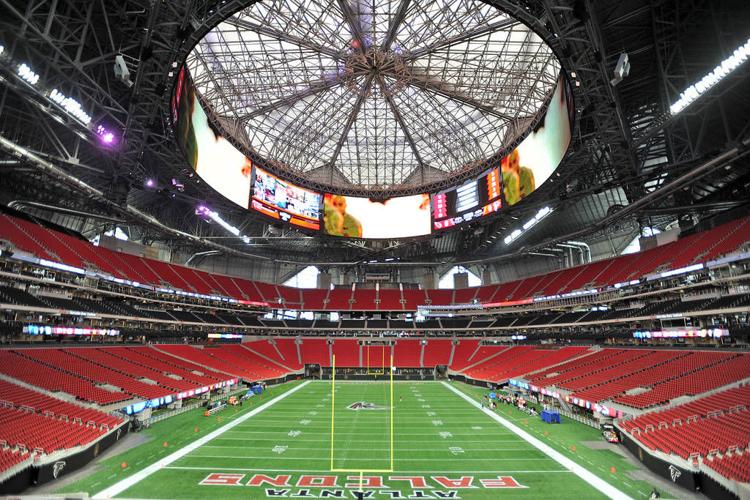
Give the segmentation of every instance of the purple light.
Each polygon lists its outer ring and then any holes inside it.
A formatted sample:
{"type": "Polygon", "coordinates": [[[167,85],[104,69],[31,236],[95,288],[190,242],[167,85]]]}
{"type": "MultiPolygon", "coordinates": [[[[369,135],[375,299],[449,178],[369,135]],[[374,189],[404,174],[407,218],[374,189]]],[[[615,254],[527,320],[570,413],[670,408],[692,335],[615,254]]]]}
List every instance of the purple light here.
{"type": "Polygon", "coordinates": [[[115,134],[100,124],[96,126],[95,133],[99,136],[100,140],[103,144],[108,146],[112,145],[116,142],[115,139],[115,134]]]}
{"type": "Polygon", "coordinates": [[[149,178],[149,179],[146,180],[145,185],[146,187],[151,188],[155,187],[156,183],[154,179],[149,178]]]}

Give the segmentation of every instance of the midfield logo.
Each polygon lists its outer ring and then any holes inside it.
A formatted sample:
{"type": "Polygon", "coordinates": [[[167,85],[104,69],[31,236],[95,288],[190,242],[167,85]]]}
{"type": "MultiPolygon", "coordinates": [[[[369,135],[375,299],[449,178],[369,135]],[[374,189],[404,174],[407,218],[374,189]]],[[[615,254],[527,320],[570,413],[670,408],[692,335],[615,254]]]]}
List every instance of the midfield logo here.
{"type": "Polygon", "coordinates": [[[387,408],[384,406],[378,405],[374,403],[360,401],[353,403],[346,408],[357,411],[362,410],[384,410],[387,408]]]}

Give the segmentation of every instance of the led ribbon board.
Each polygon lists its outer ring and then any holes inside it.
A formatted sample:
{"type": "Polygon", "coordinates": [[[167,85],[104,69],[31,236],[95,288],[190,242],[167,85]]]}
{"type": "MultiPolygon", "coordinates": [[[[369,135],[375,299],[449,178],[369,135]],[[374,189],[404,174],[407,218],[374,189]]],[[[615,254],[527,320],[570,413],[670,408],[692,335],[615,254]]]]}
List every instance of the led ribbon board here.
{"type": "Polygon", "coordinates": [[[320,214],[321,194],[291,184],[257,167],[255,171],[251,204],[251,208],[273,218],[301,227],[313,230],[320,230],[320,214]]]}

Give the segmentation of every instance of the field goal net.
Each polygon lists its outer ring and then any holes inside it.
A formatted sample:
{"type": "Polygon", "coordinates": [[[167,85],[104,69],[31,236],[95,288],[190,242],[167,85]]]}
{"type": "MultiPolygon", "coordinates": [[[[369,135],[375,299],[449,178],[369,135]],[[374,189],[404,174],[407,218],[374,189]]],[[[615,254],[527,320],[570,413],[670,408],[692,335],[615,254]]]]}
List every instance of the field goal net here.
{"type": "Polygon", "coordinates": [[[393,359],[389,349],[387,358],[383,359],[385,349],[375,351],[381,362],[367,366],[380,376],[380,381],[337,381],[336,356],[332,357],[332,372],[330,388],[331,413],[330,432],[330,468],[331,472],[368,473],[380,473],[393,472],[394,465],[394,406],[393,359]]]}

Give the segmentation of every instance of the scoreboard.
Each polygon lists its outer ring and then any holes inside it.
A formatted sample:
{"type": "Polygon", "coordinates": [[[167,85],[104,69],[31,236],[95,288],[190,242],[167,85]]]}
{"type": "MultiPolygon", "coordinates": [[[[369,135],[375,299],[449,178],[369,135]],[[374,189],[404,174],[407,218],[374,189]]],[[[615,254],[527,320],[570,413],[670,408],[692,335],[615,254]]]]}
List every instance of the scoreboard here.
{"type": "Polygon", "coordinates": [[[500,170],[499,167],[490,170],[478,178],[469,181],[459,186],[431,195],[433,230],[438,231],[477,219],[499,210],[502,206],[501,195],[502,190],[500,170]]]}

